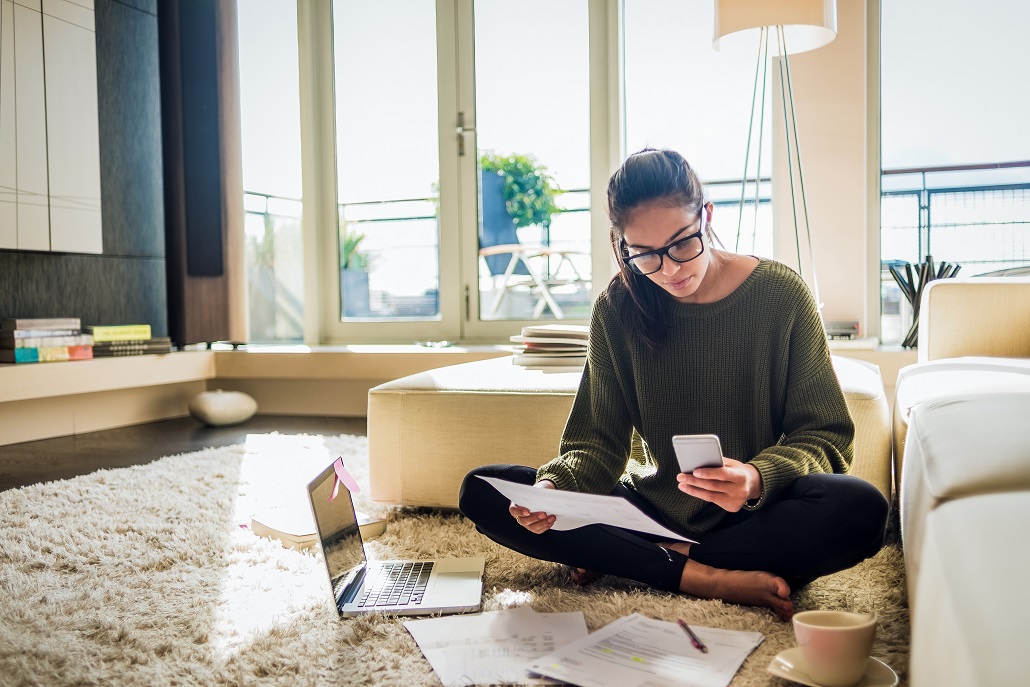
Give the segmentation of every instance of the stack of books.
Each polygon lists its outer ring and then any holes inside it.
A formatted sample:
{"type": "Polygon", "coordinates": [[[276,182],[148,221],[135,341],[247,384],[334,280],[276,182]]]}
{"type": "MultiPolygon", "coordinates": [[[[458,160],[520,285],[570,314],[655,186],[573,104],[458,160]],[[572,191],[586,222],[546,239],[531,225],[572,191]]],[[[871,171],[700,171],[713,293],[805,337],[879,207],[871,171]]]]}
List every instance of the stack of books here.
{"type": "MultiPolygon", "coordinates": [[[[253,515],[250,524],[250,529],[255,535],[280,541],[284,548],[303,550],[313,547],[318,541],[317,530],[308,504],[301,502],[292,502],[270,507],[259,513],[253,515]]],[[[385,532],[387,524],[385,519],[368,515],[360,512],[356,512],[361,538],[366,541],[376,538],[385,532]]]]}
{"type": "Polygon", "coordinates": [[[172,349],[170,337],[153,337],[150,324],[128,324],[126,325],[107,325],[87,327],[94,339],[93,352],[95,357],[131,356],[136,355],[169,353],[172,349]]]}
{"type": "Polygon", "coordinates": [[[588,337],[588,327],[580,325],[546,324],[523,327],[521,335],[510,337],[512,342],[517,343],[513,360],[515,364],[530,367],[560,368],[558,367],[581,368],[586,360],[588,337]]]}
{"type": "Polygon", "coordinates": [[[0,321],[0,363],[31,363],[91,359],[93,355],[92,347],[94,338],[81,330],[81,322],[79,318],[7,318],[0,321]]]}

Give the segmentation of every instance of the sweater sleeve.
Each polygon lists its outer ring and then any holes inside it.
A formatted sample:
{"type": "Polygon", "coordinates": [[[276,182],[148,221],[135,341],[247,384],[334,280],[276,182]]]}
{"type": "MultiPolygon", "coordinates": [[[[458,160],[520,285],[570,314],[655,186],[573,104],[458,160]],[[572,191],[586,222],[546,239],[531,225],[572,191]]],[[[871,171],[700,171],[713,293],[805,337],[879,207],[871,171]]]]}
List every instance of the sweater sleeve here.
{"type": "Polygon", "coordinates": [[[559,447],[560,455],[538,469],[537,480],[551,480],[559,489],[602,494],[610,493],[625,470],[629,458],[632,424],[626,401],[620,387],[613,358],[610,335],[611,323],[616,315],[603,295],[596,303],[592,312],[586,365],[559,447]]]}
{"type": "Polygon", "coordinates": [[[759,470],[763,484],[760,505],[764,504],[797,477],[814,473],[845,473],[849,471],[853,457],[855,428],[842,391],[833,368],[823,329],[813,302],[806,289],[798,315],[790,329],[787,380],[782,419],[783,434],[777,444],[765,449],[749,462],[759,470]]]}

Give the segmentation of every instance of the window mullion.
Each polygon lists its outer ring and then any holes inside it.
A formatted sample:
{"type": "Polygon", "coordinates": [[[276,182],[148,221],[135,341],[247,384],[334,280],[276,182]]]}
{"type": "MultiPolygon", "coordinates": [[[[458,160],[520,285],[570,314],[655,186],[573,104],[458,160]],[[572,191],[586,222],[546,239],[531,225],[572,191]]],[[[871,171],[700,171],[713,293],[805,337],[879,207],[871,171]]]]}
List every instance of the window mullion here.
{"type": "Polygon", "coordinates": [[[339,311],[339,289],[329,289],[324,275],[333,275],[335,271],[336,240],[336,176],[333,84],[332,17],[332,4],[315,0],[298,0],[299,91],[301,120],[301,155],[303,200],[302,223],[304,279],[304,341],[308,344],[319,344],[326,338],[326,326],[339,311]],[[328,296],[334,291],[338,295],[334,298],[328,296]]]}

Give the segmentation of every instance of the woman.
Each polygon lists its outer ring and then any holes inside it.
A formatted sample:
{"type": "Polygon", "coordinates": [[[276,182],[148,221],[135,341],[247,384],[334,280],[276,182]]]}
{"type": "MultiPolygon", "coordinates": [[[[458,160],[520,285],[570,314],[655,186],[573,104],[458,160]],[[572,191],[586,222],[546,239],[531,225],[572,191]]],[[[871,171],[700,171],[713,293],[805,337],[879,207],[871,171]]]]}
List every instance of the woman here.
{"type": "Polygon", "coordinates": [[[667,590],[769,608],[784,620],[792,617],[791,589],[870,557],[882,547],[888,506],[878,489],[847,474],[853,457],[854,426],[833,369],[818,311],[802,279],[782,264],[715,248],[710,229],[714,205],[705,202],[701,181],[684,158],[672,151],[647,149],[630,156],[610,180],[607,196],[612,246],[620,271],[596,301],[592,310],[587,364],[560,445],[560,455],[537,470],[515,465],[488,466],[471,471],[463,483],[458,505],[486,536],[526,555],[571,565],[575,582],[584,584],[600,573],[616,574],[667,590]],[[699,543],[662,542],[653,536],[603,525],[553,532],[554,516],[512,504],[476,475],[491,476],[540,487],[624,496],[661,523],[699,543]],[[724,452],[723,466],[680,473],[671,438],[676,434],[717,434],[724,452]]]}

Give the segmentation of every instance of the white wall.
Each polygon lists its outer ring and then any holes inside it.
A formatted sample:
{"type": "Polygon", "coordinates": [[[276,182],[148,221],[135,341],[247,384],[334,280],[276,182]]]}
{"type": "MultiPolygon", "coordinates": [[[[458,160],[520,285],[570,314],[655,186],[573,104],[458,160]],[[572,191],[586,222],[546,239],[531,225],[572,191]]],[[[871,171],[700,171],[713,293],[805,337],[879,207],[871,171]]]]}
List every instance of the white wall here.
{"type": "MultiPolygon", "coordinates": [[[[879,218],[878,61],[877,48],[878,0],[838,0],[838,36],[832,43],[814,51],[791,56],[790,66],[807,198],[819,289],[825,320],[859,320],[861,337],[879,333],[879,218]]],[[[773,189],[775,257],[797,268],[788,168],[784,146],[783,108],[778,97],[773,102],[773,136],[774,152],[773,189]]],[[[811,287],[811,269],[804,263],[803,275],[811,287]]]]}

